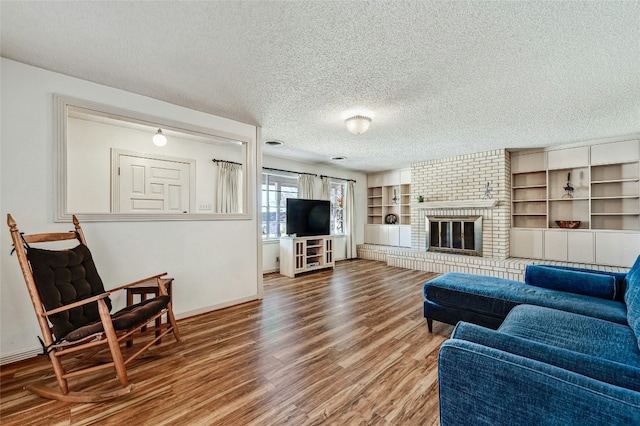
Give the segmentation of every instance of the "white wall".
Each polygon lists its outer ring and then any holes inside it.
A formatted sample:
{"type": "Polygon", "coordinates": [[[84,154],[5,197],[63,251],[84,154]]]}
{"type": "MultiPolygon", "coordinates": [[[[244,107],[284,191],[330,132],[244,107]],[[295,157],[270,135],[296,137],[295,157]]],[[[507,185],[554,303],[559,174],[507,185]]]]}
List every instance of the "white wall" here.
{"type": "MultiPolygon", "coordinates": [[[[175,312],[179,318],[247,300],[256,299],[261,291],[260,261],[262,256],[254,203],[250,203],[252,220],[138,222],[86,222],[83,227],[106,287],[111,288],[164,270],[176,279],[173,289],[175,312]]],[[[2,217],[9,213],[14,216],[20,230],[32,233],[69,230],[71,225],[54,223],[54,167],[53,94],[57,93],[215,129],[251,138],[249,153],[252,165],[260,166],[260,145],[255,143],[259,129],[253,126],[191,110],[138,95],[2,59],[1,65],[1,93],[0,196],[2,217]]],[[[11,242],[7,226],[1,225],[0,233],[0,360],[3,364],[36,353],[38,345],[36,337],[40,333],[16,257],[10,256],[11,242]]],[[[255,168],[249,171],[254,200],[257,175],[255,168]]],[[[117,308],[123,304],[123,298],[114,298],[117,308]]]]}
{"type": "MultiPolygon", "coordinates": [[[[263,166],[272,168],[317,174],[316,185],[314,194],[321,194],[321,184],[320,175],[325,175],[356,180],[355,188],[356,218],[356,243],[361,245],[364,241],[364,225],[366,222],[367,206],[367,189],[366,174],[359,172],[347,170],[329,165],[307,163],[270,156],[263,155],[263,166]]],[[[263,244],[263,272],[271,272],[280,270],[276,259],[279,257],[279,240],[266,240],[263,244]]],[[[341,260],[346,258],[346,237],[336,236],[334,244],[335,260],[341,260]]]]}

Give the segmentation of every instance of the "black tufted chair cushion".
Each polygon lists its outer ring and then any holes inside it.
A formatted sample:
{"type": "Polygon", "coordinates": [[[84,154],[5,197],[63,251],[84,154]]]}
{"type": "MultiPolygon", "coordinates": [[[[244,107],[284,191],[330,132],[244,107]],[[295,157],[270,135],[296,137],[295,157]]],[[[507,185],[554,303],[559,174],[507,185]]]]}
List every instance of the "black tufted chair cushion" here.
{"type": "MultiPolygon", "coordinates": [[[[101,294],[105,292],[103,284],[98,274],[89,249],[82,244],[70,250],[53,251],[34,248],[27,248],[27,254],[40,297],[46,310],[50,310],[101,294]]],[[[93,302],[49,316],[57,341],[74,341],[104,331],[99,315],[97,302],[93,302]]],[[[134,305],[128,306],[112,315],[112,322],[115,330],[128,330],[144,324],[154,315],[166,307],[170,301],[170,296],[162,295],[134,305]]],[[[105,301],[109,310],[113,307],[108,296],[105,301]]]]}
{"type": "MultiPolygon", "coordinates": [[[[72,249],[55,251],[32,248],[27,248],[27,254],[40,297],[46,310],[50,310],[101,294],[105,292],[103,283],[98,274],[89,249],[82,244],[72,249]]],[[[76,329],[99,320],[97,301],[49,316],[49,320],[53,326],[53,332],[57,340],[63,340],[67,334],[76,329]]],[[[110,311],[111,308],[111,300],[107,297],[105,301],[110,311]]]]}
{"type": "MultiPolygon", "coordinates": [[[[148,299],[140,303],[126,307],[112,315],[112,321],[115,331],[128,330],[143,325],[154,315],[166,307],[170,301],[170,297],[166,295],[162,295],[151,299],[148,299]]],[[[99,321],[94,323],[88,324],[70,332],[65,336],[65,340],[70,341],[79,340],[92,334],[104,331],[102,322],[99,321]]]]}

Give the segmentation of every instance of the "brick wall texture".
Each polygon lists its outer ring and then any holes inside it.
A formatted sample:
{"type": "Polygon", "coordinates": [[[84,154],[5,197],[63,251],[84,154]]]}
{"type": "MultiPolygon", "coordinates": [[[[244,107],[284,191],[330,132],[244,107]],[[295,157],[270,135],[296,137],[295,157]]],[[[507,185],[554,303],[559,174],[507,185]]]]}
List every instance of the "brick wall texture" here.
{"type": "Polygon", "coordinates": [[[459,201],[478,200],[483,198],[488,184],[491,189],[491,197],[497,201],[496,207],[488,209],[449,209],[427,210],[418,207],[412,209],[411,219],[412,231],[412,249],[426,250],[425,215],[483,215],[483,257],[506,259],[509,255],[511,179],[509,174],[510,168],[510,156],[506,150],[501,149],[441,159],[413,163],[411,169],[411,190],[414,201],[418,195],[422,195],[426,201],[459,201]]]}

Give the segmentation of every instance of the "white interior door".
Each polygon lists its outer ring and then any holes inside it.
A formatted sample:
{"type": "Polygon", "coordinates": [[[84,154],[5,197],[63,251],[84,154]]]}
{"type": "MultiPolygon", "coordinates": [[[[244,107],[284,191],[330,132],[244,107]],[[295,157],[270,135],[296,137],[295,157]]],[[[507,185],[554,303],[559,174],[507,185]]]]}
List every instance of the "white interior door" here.
{"type": "Polygon", "coordinates": [[[118,172],[117,185],[119,190],[118,205],[118,212],[125,213],[135,213],[139,212],[148,213],[158,212],[169,213],[189,213],[190,187],[190,163],[184,162],[147,157],[120,153],[118,157],[118,172]]]}

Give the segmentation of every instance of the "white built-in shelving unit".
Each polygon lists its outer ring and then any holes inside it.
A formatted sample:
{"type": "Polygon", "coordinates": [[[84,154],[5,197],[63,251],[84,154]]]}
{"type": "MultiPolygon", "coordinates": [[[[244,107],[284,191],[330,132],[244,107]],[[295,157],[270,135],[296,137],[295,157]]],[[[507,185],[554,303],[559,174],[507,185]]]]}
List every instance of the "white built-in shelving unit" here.
{"type": "Polygon", "coordinates": [[[365,228],[365,243],[407,247],[411,247],[411,174],[410,169],[402,169],[393,171],[368,175],[367,204],[367,224],[365,228]]]}
{"type": "Polygon", "coordinates": [[[511,153],[512,181],[512,211],[511,256],[627,266],[640,254],[640,138],[633,137],[620,140],[610,140],[588,144],[511,153]],[[575,229],[560,228],[556,221],[580,221],[580,225],[575,229]]]}

